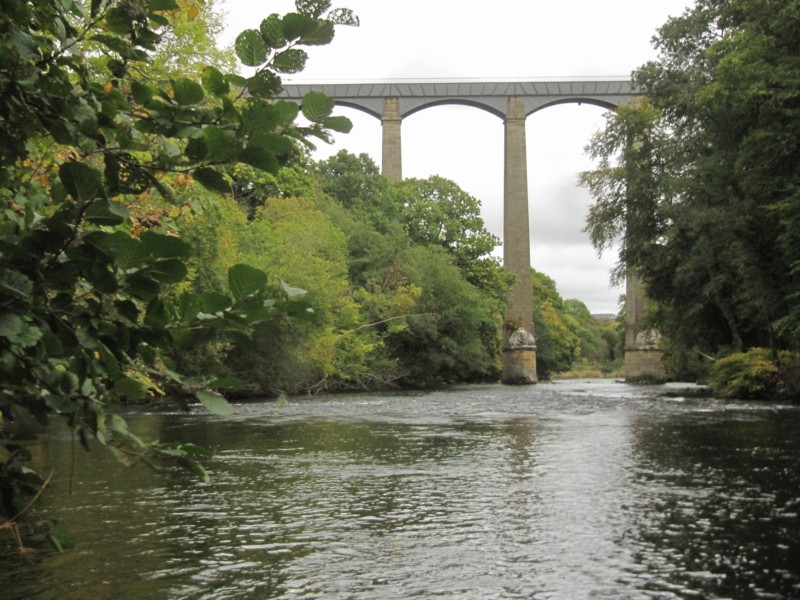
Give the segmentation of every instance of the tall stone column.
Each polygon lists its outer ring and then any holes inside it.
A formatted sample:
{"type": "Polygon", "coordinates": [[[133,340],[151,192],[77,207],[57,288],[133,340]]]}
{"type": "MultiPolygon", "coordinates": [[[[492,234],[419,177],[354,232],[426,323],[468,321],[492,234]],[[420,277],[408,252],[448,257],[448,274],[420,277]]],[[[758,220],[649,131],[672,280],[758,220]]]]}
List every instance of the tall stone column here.
{"type": "Polygon", "coordinates": [[[629,269],[626,279],[626,318],[624,368],[626,381],[634,383],[664,381],[666,377],[666,371],[663,359],[663,352],[661,348],[658,334],[655,330],[645,328],[644,323],[648,309],[648,302],[643,283],[633,271],[629,269]]]}
{"type": "Polygon", "coordinates": [[[510,293],[510,302],[503,333],[504,339],[502,361],[503,370],[502,381],[508,384],[531,384],[537,382],[536,363],[536,347],[533,332],[532,314],[533,310],[528,209],[527,170],[524,97],[509,97],[505,126],[504,211],[504,267],[516,277],[510,293]]]}
{"type": "Polygon", "coordinates": [[[384,109],[382,119],[382,175],[390,179],[398,180],[402,179],[401,125],[402,117],[400,113],[399,98],[384,98],[384,109]]]}

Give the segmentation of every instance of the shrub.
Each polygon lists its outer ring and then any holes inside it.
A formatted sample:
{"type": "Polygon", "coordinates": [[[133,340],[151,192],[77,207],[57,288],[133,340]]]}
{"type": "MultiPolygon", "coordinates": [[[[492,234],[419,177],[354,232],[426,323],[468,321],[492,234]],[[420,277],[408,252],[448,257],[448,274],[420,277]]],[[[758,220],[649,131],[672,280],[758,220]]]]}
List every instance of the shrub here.
{"type": "Polygon", "coordinates": [[[716,397],[723,398],[752,399],[766,399],[776,397],[779,389],[780,376],[778,364],[772,359],[769,350],[762,348],[755,348],[743,353],[735,353],[716,361],[711,368],[709,376],[709,385],[716,397]]]}

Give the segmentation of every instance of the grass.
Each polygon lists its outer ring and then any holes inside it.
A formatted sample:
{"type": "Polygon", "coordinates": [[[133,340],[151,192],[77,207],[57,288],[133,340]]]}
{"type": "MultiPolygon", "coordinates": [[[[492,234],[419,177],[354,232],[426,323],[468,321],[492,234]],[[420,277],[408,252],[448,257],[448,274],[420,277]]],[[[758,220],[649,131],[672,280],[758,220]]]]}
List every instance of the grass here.
{"type": "Polygon", "coordinates": [[[552,379],[589,379],[593,378],[608,379],[624,378],[624,364],[622,360],[606,363],[599,363],[581,362],[577,363],[568,371],[553,374],[552,379]]]}

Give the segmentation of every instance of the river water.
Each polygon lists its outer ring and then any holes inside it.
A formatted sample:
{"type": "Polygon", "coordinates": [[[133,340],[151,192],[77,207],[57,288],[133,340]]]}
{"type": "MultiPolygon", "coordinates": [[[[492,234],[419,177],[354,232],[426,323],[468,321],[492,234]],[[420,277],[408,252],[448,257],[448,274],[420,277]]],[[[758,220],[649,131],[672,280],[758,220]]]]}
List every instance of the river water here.
{"type": "Polygon", "coordinates": [[[126,416],[132,429],[147,439],[199,442],[215,452],[205,463],[213,478],[207,485],[179,469],[155,472],[143,466],[120,468],[102,450],[78,453],[72,493],[68,494],[71,447],[68,434],[56,432],[34,448],[38,462],[56,464],[56,476],[36,511],[56,517],[79,537],[76,549],[61,555],[44,554],[33,567],[4,561],[0,575],[1,599],[220,599],[315,598],[347,599],[436,598],[636,599],[701,598],[800,598],[800,407],[770,403],[731,402],[663,396],[664,386],[634,386],[606,381],[573,381],[527,387],[469,386],[431,393],[339,396],[239,404],[231,417],[140,410],[126,416]]]}

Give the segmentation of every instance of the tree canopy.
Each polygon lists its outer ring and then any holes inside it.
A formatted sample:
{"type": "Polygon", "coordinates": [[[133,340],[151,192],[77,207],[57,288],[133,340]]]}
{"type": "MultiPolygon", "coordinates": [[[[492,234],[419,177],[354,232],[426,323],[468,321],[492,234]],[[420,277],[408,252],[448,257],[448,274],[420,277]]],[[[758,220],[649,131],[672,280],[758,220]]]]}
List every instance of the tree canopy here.
{"type": "Polygon", "coordinates": [[[588,152],[599,161],[599,168],[581,176],[596,200],[586,226],[597,248],[604,248],[616,237],[622,237],[619,274],[631,269],[641,277],[657,309],[651,317],[669,339],[668,343],[676,352],[690,352],[692,347],[710,355],[764,345],[775,350],[800,347],[800,244],[798,238],[800,211],[800,118],[800,3],[790,0],[700,0],[692,7],[660,28],[654,40],[660,57],[633,72],[633,80],[645,97],[609,116],[606,128],[593,139],[588,152]]]}

